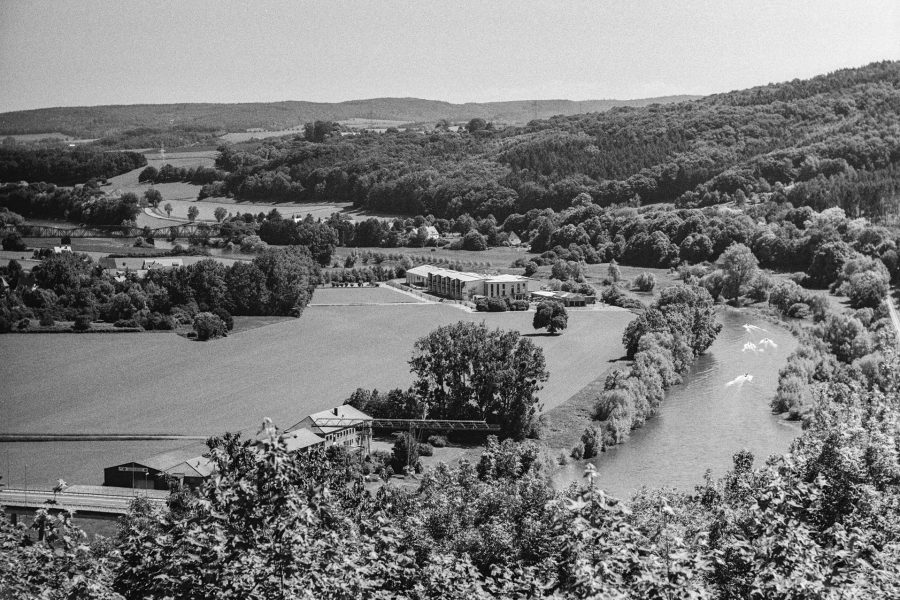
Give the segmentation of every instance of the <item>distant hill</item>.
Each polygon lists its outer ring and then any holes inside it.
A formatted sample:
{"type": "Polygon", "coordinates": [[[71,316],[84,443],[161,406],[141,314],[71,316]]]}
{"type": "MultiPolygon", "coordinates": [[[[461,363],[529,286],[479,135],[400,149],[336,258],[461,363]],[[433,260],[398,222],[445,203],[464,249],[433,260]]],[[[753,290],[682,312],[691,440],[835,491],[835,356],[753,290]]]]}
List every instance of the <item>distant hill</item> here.
{"type": "Polygon", "coordinates": [[[547,100],[454,104],[446,102],[413,98],[380,98],[331,103],[295,101],[259,103],[224,104],[206,103],[115,105],[84,107],[61,107],[0,113],[0,135],[45,133],[58,132],[78,138],[99,138],[138,128],[190,127],[227,132],[239,132],[254,128],[269,130],[285,129],[316,120],[341,121],[351,119],[398,121],[406,123],[432,123],[442,119],[465,121],[477,117],[505,124],[524,124],[534,119],[543,119],[552,116],[606,111],[617,106],[641,107],[656,103],[672,103],[698,98],[694,96],[683,95],[631,100],[547,100]]]}

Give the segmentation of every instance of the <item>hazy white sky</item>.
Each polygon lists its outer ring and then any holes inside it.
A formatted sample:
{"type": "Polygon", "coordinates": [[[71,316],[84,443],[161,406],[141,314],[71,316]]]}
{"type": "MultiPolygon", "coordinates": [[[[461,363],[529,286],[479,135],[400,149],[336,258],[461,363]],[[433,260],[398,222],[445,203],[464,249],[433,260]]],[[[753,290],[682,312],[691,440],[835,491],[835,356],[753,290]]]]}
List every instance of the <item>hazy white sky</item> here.
{"type": "Polygon", "coordinates": [[[190,1],[0,0],[0,111],[56,106],[109,104],[299,100],[334,101],[387,96],[428,98],[454,102],[557,98],[632,98],[687,93],[706,94],[818,74],[883,59],[900,59],[900,1],[855,1],[682,0],[492,1],[367,0],[198,2],[190,1]]]}

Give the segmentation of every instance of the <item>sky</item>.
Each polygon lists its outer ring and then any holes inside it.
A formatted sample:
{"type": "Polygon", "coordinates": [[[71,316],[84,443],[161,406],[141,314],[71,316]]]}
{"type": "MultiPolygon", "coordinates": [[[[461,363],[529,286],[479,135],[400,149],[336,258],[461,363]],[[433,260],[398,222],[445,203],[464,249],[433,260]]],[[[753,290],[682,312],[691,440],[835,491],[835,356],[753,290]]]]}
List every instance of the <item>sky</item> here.
{"type": "Polygon", "coordinates": [[[0,0],[0,112],[44,107],[147,103],[305,100],[330,102],[377,97],[417,97],[457,103],[533,99],[628,99],[677,94],[706,94],[805,77],[885,59],[900,60],[900,1],[859,1],[677,0],[500,1],[360,0],[206,1],[0,0]]]}

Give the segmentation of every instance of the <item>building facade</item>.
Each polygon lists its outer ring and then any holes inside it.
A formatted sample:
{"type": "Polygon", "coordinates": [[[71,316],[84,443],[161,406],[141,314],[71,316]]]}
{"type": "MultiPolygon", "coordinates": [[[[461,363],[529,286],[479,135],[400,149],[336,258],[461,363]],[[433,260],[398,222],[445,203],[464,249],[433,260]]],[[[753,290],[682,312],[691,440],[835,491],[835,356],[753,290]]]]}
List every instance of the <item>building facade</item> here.
{"type": "Polygon", "coordinates": [[[528,278],[516,275],[489,275],[451,270],[431,265],[422,265],[408,270],[406,274],[407,285],[420,288],[437,295],[458,300],[471,300],[479,295],[490,298],[527,299],[530,291],[535,285],[534,281],[528,278]]]}

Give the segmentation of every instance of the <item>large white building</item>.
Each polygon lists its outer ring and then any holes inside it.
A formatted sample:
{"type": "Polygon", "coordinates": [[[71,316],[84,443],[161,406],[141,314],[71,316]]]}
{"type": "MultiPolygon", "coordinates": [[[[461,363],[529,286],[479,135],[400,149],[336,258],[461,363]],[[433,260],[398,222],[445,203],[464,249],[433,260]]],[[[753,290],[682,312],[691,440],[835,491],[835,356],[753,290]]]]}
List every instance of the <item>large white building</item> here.
{"type": "Polygon", "coordinates": [[[408,285],[426,290],[434,294],[458,300],[470,300],[477,296],[483,296],[491,298],[527,299],[531,290],[536,288],[536,282],[528,278],[516,275],[488,275],[459,271],[428,265],[422,265],[406,270],[406,280],[408,285]]]}

